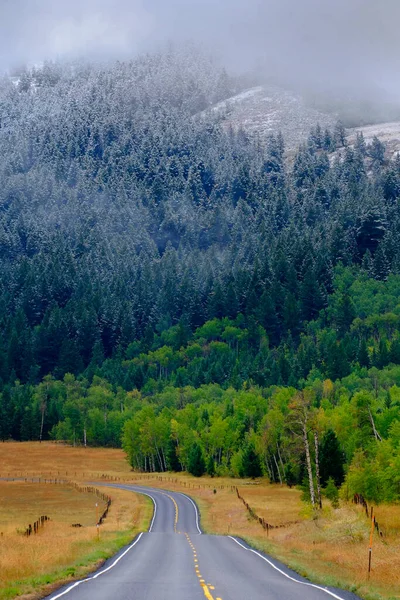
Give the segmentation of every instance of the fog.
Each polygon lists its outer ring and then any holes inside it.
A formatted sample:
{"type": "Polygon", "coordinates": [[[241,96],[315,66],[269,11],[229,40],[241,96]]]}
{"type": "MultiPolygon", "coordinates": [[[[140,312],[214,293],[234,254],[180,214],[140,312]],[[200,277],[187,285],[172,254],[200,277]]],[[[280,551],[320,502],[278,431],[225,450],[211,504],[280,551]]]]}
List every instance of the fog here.
{"type": "Polygon", "coordinates": [[[260,77],[271,78],[290,85],[300,85],[309,90],[338,90],[355,94],[379,93],[393,99],[400,99],[400,37],[397,32],[400,21],[400,0],[270,0],[67,0],[0,0],[0,68],[5,69],[21,63],[76,56],[123,58],[154,47],[171,40],[177,42],[191,40],[218,54],[231,70],[238,72],[256,71],[260,77]]]}

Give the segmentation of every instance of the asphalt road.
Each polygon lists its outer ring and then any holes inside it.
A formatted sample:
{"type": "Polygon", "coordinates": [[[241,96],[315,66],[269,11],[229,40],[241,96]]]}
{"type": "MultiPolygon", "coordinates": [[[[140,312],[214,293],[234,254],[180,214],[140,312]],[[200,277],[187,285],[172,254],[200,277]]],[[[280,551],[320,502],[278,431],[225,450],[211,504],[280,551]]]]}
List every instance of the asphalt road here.
{"type": "Polygon", "coordinates": [[[143,493],[151,497],[154,504],[153,518],[148,532],[140,534],[132,543],[107,562],[99,571],[85,579],[64,587],[47,598],[54,600],[61,598],[65,600],[205,600],[295,600],[328,600],[333,597],[339,600],[354,600],[358,597],[349,592],[316,586],[296,574],[277,561],[250,548],[241,540],[228,536],[202,535],[197,507],[189,497],[183,494],[138,486],[124,485],[111,486],[143,493]]]}

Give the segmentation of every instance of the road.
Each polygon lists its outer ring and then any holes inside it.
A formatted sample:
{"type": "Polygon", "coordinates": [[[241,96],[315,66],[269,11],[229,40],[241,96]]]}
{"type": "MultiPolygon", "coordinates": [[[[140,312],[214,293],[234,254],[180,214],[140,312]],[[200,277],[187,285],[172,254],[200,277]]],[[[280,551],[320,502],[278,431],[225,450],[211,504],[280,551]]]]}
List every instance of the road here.
{"type": "Polygon", "coordinates": [[[313,585],[276,561],[248,547],[243,541],[230,536],[215,536],[202,534],[197,507],[189,497],[180,493],[130,485],[111,486],[145,494],[151,497],[154,504],[154,512],[149,531],[141,534],[128,546],[111,559],[97,572],[83,580],[65,586],[52,594],[48,599],[79,600],[205,600],[296,600],[354,600],[358,598],[352,593],[313,585]]]}

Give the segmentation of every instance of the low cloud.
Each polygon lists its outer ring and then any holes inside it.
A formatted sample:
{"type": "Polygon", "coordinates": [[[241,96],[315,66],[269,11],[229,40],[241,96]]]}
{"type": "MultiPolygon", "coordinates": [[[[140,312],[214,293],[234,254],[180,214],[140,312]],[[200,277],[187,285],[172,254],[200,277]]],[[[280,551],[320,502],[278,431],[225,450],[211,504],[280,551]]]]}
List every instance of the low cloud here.
{"type": "Polygon", "coordinates": [[[261,0],[128,0],[70,0],[66,2],[56,0],[0,0],[0,67],[4,69],[22,62],[34,62],[49,58],[77,56],[126,57],[169,41],[194,41],[219,54],[231,69],[246,71],[257,69],[261,74],[314,89],[335,87],[361,93],[365,89],[375,89],[400,100],[400,84],[398,78],[400,63],[400,37],[397,32],[400,21],[400,0],[261,0]]]}

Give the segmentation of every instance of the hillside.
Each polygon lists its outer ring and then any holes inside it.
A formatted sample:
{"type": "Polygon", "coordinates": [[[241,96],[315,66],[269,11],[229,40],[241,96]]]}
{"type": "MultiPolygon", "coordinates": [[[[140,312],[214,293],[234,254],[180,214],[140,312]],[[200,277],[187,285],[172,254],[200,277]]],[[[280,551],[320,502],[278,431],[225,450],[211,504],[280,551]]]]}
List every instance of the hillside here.
{"type": "MultiPolygon", "coordinates": [[[[322,129],[332,129],[340,117],[332,111],[328,112],[313,107],[300,95],[288,90],[274,86],[258,86],[243,91],[214,105],[203,114],[207,116],[217,114],[222,120],[223,127],[227,130],[232,127],[235,131],[242,129],[251,136],[263,140],[267,139],[269,135],[282,132],[286,145],[286,149],[292,153],[299,145],[307,140],[310,131],[318,122],[322,129]]],[[[394,122],[385,122],[346,129],[348,143],[352,148],[355,143],[357,133],[363,133],[366,143],[371,143],[374,137],[378,137],[385,145],[388,158],[394,158],[400,151],[400,121],[394,122]]]]}
{"type": "Polygon", "coordinates": [[[333,128],[338,118],[310,107],[301,96],[287,90],[274,86],[259,86],[247,90],[220,102],[213,106],[210,111],[222,117],[224,126],[227,130],[231,127],[236,131],[241,128],[253,136],[258,136],[265,140],[270,134],[276,134],[281,131],[289,149],[294,149],[302,142],[306,140],[312,127],[318,122],[324,128],[333,128]]]}
{"type": "Polygon", "coordinates": [[[297,122],[302,132],[317,116],[292,95],[258,89],[236,95],[238,83],[207,58],[192,51],[145,56],[130,62],[105,65],[47,63],[21,75],[18,85],[2,79],[0,89],[0,257],[1,269],[0,376],[4,385],[18,381],[36,383],[49,373],[62,377],[67,371],[77,374],[127,348],[133,340],[147,339],[181,322],[192,331],[214,317],[252,316],[259,323],[258,307],[264,304],[270,342],[275,347],[289,335],[299,336],[307,322],[326,306],[332,286],[333,268],[340,262],[362,266],[378,278],[384,278],[399,265],[398,223],[399,171],[379,152],[372,153],[367,144],[359,151],[347,152],[339,165],[332,159],[346,142],[346,133],[342,128],[323,129],[314,124],[304,146],[291,150],[293,160],[287,165],[284,159],[287,145],[279,135],[258,139],[227,127],[225,111],[237,109],[247,115],[246,106],[264,105],[269,109],[255,116],[267,125],[297,122]],[[372,180],[367,172],[373,162],[372,180]]]}
{"type": "Polygon", "coordinates": [[[348,130],[348,142],[350,146],[354,146],[356,139],[357,133],[362,133],[367,144],[372,142],[374,137],[377,137],[386,147],[386,156],[389,158],[394,158],[398,155],[400,155],[400,122],[390,122],[388,123],[383,123],[355,128],[348,130]]]}

